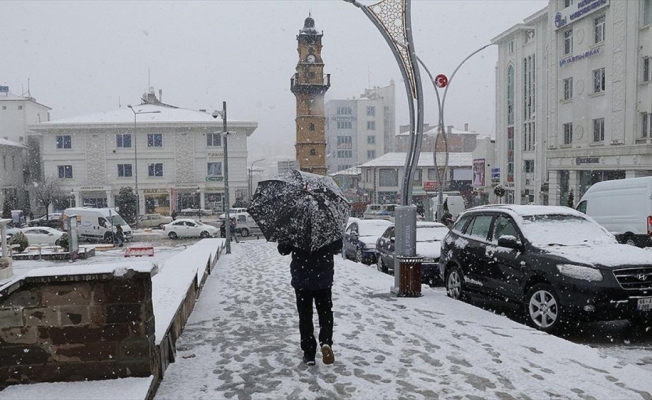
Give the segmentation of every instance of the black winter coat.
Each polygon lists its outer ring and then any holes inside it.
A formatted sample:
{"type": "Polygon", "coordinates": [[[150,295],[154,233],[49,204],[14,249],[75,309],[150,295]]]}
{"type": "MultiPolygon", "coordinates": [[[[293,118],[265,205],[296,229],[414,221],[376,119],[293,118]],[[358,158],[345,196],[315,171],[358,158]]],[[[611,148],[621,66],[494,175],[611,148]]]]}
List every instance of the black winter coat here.
{"type": "Polygon", "coordinates": [[[330,288],[333,284],[334,270],[334,254],[342,249],[342,240],[340,239],[317,250],[312,252],[297,248],[290,245],[279,243],[278,250],[281,255],[287,255],[292,253],[292,260],[290,266],[292,279],[291,283],[294,288],[298,290],[321,290],[330,288]]]}

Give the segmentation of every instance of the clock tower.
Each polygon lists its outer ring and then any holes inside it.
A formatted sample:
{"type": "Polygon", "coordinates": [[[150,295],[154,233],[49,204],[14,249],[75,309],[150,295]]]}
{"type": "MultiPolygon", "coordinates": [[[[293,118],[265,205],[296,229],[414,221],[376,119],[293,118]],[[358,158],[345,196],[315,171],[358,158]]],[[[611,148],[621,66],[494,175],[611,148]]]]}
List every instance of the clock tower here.
{"type": "Polygon", "coordinates": [[[326,148],[324,102],[324,95],[330,86],[330,74],[323,76],[324,65],[321,55],[323,34],[317,32],[314,21],[310,16],[304,21],[304,26],[297,37],[299,58],[296,68],[296,72],[291,80],[291,90],[296,98],[296,157],[300,170],[325,176],[327,172],[326,161],[326,148]]]}

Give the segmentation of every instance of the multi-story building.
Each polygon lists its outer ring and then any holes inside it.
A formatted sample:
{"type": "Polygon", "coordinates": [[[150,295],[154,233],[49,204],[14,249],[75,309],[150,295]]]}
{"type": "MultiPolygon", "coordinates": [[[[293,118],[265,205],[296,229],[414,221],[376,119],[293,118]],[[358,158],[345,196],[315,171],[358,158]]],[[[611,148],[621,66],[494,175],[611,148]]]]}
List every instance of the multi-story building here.
{"type": "Polygon", "coordinates": [[[499,58],[496,70],[496,136],[497,158],[500,170],[499,182],[507,188],[507,203],[566,204],[572,191],[576,202],[591,184],[604,180],[652,175],[652,75],[650,63],[652,56],[652,0],[617,1],[613,0],[551,0],[547,7],[491,40],[499,46],[499,58]]]}
{"type": "MultiPolygon", "coordinates": [[[[447,144],[447,148],[449,152],[471,152],[476,148],[476,144],[479,138],[487,136],[469,130],[468,124],[464,124],[464,130],[457,129],[450,125],[445,127],[444,132],[447,144]]],[[[439,125],[433,126],[429,124],[424,124],[424,129],[421,148],[421,152],[430,152],[434,151],[438,134],[440,133],[439,125]]],[[[411,131],[409,125],[400,125],[399,132],[396,136],[396,151],[401,152],[407,152],[409,148],[411,139],[410,137],[411,131]]],[[[437,151],[445,151],[445,148],[443,139],[439,139],[437,151]]]]}
{"type": "Polygon", "coordinates": [[[24,166],[23,162],[26,149],[24,145],[5,139],[0,139],[0,208],[8,198],[11,204],[14,209],[24,209],[26,204],[24,178],[24,166]]]}
{"type": "Polygon", "coordinates": [[[329,173],[335,172],[347,169],[376,158],[386,153],[394,151],[395,135],[395,86],[392,80],[389,86],[366,89],[359,99],[337,100],[329,100],[325,105],[327,148],[327,162],[329,173]]]}
{"type": "MultiPolygon", "coordinates": [[[[222,210],[224,202],[224,150],[223,121],[202,109],[198,111],[185,109],[161,103],[152,92],[143,97],[143,103],[132,108],[123,108],[98,114],[69,118],[33,125],[28,128],[41,135],[44,175],[60,179],[64,193],[71,193],[76,205],[103,207],[115,205],[115,199],[122,187],[138,188],[141,211],[154,206],[160,212],[200,207],[222,210]]],[[[230,204],[247,198],[248,187],[246,138],[258,127],[256,122],[227,119],[230,204]]]]}

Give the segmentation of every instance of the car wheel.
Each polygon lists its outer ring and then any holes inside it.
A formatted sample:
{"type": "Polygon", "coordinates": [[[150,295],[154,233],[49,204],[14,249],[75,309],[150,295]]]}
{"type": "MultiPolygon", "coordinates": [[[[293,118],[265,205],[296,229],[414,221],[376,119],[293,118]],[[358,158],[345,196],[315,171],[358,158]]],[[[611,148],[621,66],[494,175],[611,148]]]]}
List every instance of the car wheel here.
{"type": "Polygon", "coordinates": [[[60,246],[61,240],[59,239],[57,239],[54,244],[56,246],[60,246]]]}
{"type": "Polygon", "coordinates": [[[461,300],[465,299],[463,278],[461,271],[458,267],[453,267],[447,272],[446,281],[446,285],[447,295],[452,298],[457,300],[461,300]]]}
{"type": "Polygon", "coordinates": [[[362,263],[363,257],[361,248],[357,248],[356,251],[355,258],[355,262],[362,263]]]}
{"type": "Polygon", "coordinates": [[[623,243],[628,245],[635,246],[636,246],[636,244],[634,236],[627,234],[623,239],[623,243]]]}
{"type": "Polygon", "coordinates": [[[388,273],[388,271],[384,264],[380,255],[377,255],[377,270],[383,273],[388,273]]]}
{"type": "Polygon", "coordinates": [[[174,232],[169,232],[168,237],[173,240],[178,238],[178,235],[174,232]]]}
{"type": "Polygon", "coordinates": [[[248,237],[249,235],[249,230],[246,228],[242,228],[240,232],[241,237],[248,237]]]}
{"type": "Polygon", "coordinates": [[[525,301],[526,315],[530,325],[539,330],[550,333],[556,329],[561,324],[562,318],[562,311],[558,296],[550,285],[541,283],[533,286],[528,292],[525,301]]]}
{"type": "Polygon", "coordinates": [[[208,238],[210,237],[210,233],[206,231],[202,231],[200,234],[200,238],[208,238]]]}

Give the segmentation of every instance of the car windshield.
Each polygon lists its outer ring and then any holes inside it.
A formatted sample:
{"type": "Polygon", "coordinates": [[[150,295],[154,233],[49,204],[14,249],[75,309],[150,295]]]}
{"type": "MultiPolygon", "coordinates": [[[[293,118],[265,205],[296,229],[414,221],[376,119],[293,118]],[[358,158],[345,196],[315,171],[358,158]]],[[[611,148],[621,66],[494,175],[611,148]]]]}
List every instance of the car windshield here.
{"type": "Polygon", "coordinates": [[[119,215],[111,215],[113,216],[108,216],[107,219],[112,225],[127,225],[127,224],[123,218],[119,215]]]}
{"type": "Polygon", "coordinates": [[[372,222],[366,223],[359,222],[359,236],[381,236],[385,231],[390,224],[389,220],[383,224],[381,220],[381,223],[376,223],[372,222]]]}
{"type": "Polygon", "coordinates": [[[417,226],[416,237],[417,242],[441,241],[444,237],[449,231],[448,227],[425,226],[421,227],[417,226]]]}
{"type": "Polygon", "coordinates": [[[568,215],[533,215],[529,216],[524,216],[522,228],[524,236],[533,244],[537,246],[552,246],[556,245],[569,246],[588,244],[594,244],[613,243],[614,239],[597,224],[580,216],[568,215]]]}

